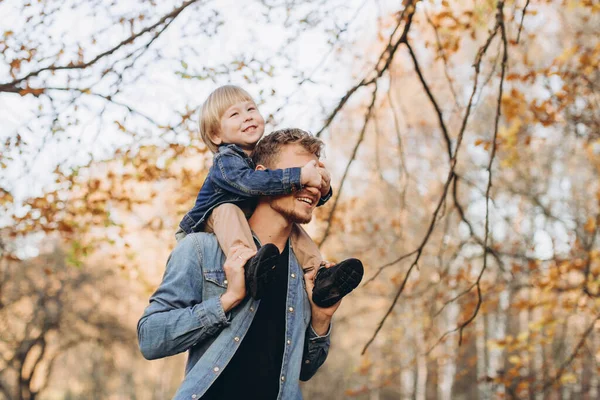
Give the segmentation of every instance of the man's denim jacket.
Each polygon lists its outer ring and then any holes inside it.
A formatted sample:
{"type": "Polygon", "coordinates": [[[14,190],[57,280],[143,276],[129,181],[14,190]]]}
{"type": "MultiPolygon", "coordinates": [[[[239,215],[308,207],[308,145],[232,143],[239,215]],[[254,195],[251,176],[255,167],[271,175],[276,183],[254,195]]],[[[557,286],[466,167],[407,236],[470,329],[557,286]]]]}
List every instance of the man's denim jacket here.
{"type": "MultiPolygon", "coordinates": [[[[201,397],[229,363],[248,330],[261,301],[248,297],[230,312],[225,314],[219,296],[226,291],[227,282],[223,266],[225,258],[213,233],[193,233],[182,239],[169,257],[162,283],[150,299],[150,303],[138,323],[137,329],[140,349],[146,359],[155,359],[173,355],[189,350],[185,378],[174,398],[178,400],[193,400],[201,397]]],[[[292,250],[290,252],[288,286],[286,305],[286,344],[282,364],[278,399],[302,399],[298,380],[309,380],[326,359],[330,344],[330,332],[323,336],[318,336],[310,326],[311,310],[304,284],[303,273],[292,250]]]]}
{"type": "MultiPolygon", "coordinates": [[[[187,234],[202,231],[202,225],[215,207],[225,203],[239,203],[254,199],[259,196],[272,196],[288,194],[301,189],[301,167],[293,168],[257,171],[251,158],[238,146],[233,143],[220,146],[214,158],[213,164],[198,195],[194,207],[184,217],[179,226],[187,234]]],[[[320,199],[318,206],[322,205],[331,198],[332,190],[328,194],[320,199]]]]}

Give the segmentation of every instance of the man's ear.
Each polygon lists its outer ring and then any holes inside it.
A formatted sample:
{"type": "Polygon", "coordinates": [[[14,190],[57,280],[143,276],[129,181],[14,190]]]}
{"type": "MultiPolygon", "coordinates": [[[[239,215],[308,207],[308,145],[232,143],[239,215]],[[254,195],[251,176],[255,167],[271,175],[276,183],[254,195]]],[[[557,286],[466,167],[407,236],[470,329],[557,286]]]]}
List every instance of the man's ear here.
{"type": "Polygon", "coordinates": [[[256,166],[256,170],[262,171],[263,170],[267,170],[267,169],[264,165],[260,164],[256,166]]]}

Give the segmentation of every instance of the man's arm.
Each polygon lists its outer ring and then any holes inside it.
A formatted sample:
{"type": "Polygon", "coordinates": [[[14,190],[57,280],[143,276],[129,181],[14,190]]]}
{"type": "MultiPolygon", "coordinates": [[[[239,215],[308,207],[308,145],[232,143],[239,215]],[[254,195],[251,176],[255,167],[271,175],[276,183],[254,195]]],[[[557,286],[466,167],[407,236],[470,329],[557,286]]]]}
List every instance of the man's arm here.
{"type": "Polygon", "coordinates": [[[141,352],[146,359],[156,359],[184,352],[194,345],[216,334],[229,323],[221,303],[221,299],[217,297],[202,301],[203,279],[198,251],[192,242],[192,238],[188,238],[179,245],[170,255],[162,282],[150,299],[150,303],[137,325],[138,341],[141,352]]]}
{"type": "Polygon", "coordinates": [[[331,325],[329,325],[325,333],[321,335],[318,334],[311,324],[307,329],[305,339],[305,343],[300,374],[300,380],[305,381],[309,380],[316,373],[318,369],[325,361],[328,355],[330,344],[330,337],[331,325]]]}
{"type": "MultiPolygon", "coordinates": [[[[327,308],[322,308],[313,303],[312,296],[308,296],[311,306],[311,322],[307,330],[305,338],[305,344],[300,376],[300,380],[305,381],[309,380],[316,372],[320,366],[324,363],[327,357],[330,345],[331,322],[333,315],[341,304],[341,300],[332,306],[327,308]]],[[[306,289],[307,293],[312,293],[314,288],[314,279],[316,275],[316,270],[314,270],[304,275],[306,289]]]]}

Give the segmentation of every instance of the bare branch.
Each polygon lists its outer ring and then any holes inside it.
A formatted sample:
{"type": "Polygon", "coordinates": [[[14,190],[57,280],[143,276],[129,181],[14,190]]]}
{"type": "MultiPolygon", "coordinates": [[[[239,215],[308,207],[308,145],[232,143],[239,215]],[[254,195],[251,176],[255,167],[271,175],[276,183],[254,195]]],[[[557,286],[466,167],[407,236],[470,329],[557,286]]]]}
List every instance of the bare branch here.
{"type": "Polygon", "coordinates": [[[449,74],[449,64],[447,55],[445,50],[441,42],[441,39],[439,33],[438,28],[435,24],[431,19],[426,10],[425,12],[426,18],[428,22],[432,27],[435,34],[438,51],[442,59],[444,67],[444,73],[457,107],[460,107],[460,103],[451,78],[449,74]]]}
{"type": "Polygon", "coordinates": [[[452,149],[451,140],[449,135],[448,130],[444,121],[441,109],[438,104],[421,71],[418,61],[414,52],[409,42],[407,40],[406,45],[413,62],[414,67],[418,77],[429,99],[435,110],[438,120],[441,129],[446,143],[447,151],[448,156],[450,161],[452,158],[452,149]]]}
{"type": "Polygon", "coordinates": [[[562,364],[554,377],[546,382],[542,387],[542,391],[546,392],[549,388],[553,386],[561,377],[565,371],[568,366],[570,365],[577,355],[579,351],[584,345],[586,340],[593,330],[596,323],[600,318],[599,314],[592,322],[586,330],[582,336],[579,342],[573,351],[568,359],[562,364]]]}
{"type": "Polygon", "coordinates": [[[494,129],[494,133],[492,141],[492,149],[487,169],[488,175],[488,182],[485,199],[486,199],[486,208],[485,231],[484,246],[483,265],[476,282],[478,299],[477,304],[473,313],[469,319],[462,323],[459,329],[459,347],[462,343],[463,331],[474,319],[478,314],[482,301],[480,281],[487,267],[488,244],[489,230],[489,211],[490,193],[492,185],[492,165],[495,158],[497,147],[497,138],[501,113],[503,91],[508,59],[508,41],[506,35],[504,20],[504,1],[500,0],[497,6],[497,26],[499,27],[503,44],[503,52],[501,68],[501,73],[494,129]]]}
{"type": "Polygon", "coordinates": [[[416,251],[417,256],[409,268],[400,287],[397,291],[395,296],[392,302],[384,316],[380,322],[376,330],[363,349],[362,354],[364,354],[369,346],[373,341],[383,326],[383,325],[391,313],[404,289],[412,271],[417,265],[424,248],[427,243],[434,228],[438,217],[439,212],[442,208],[448,191],[448,188],[453,180],[454,174],[454,168],[456,164],[456,158],[451,159],[452,165],[443,189],[443,193],[433,214],[432,219],[424,238],[416,251]]]}
{"type": "Polygon", "coordinates": [[[523,26],[523,24],[526,13],[527,8],[530,2],[530,0],[527,0],[525,5],[523,9],[521,19],[517,36],[516,41],[517,45],[519,42],[521,33],[523,26]]]}
{"type": "Polygon", "coordinates": [[[333,216],[336,210],[340,197],[341,199],[342,190],[350,169],[351,165],[355,159],[359,148],[364,138],[366,130],[374,108],[377,96],[377,85],[375,84],[370,105],[369,105],[362,128],[349,160],[347,164],[339,186],[338,192],[328,216],[327,221],[327,226],[323,236],[318,243],[319,247],[323,244],[328,237],[330,230],[333,216]]]}
{"type": "MultiPolygon", "coordinates": [[[[400,156],[400,176],[404,174],[408,177],[408,170],[407,170],[402,139],[399,119],[396,113],[396,109],[391,91],[392,90],[388,90],[388,98],[394,122],[394,126],[397,139],[399,158],[400,156]]],[[[390,87],[392,87],[392,75],[390,72],[390,87]]]]}
{"type": "MultiPolygon", "coordinates": [[[[71,64],[60,66],[53,65],[41,68],[13,81],[0,84],[0,92],[15,92],[17,93],[26,88],[20,87],[20,84],[32,78],[37,76],[46,71],[73,70],[78,70],[87,68],[93,65],[102,59],[114,53],[121,48],[132,43],[145,34],[153,31],[165,24],[167,25],[189,6],[200,0],[189,0],[162,17],[159,21],[152,25],[143,29],[139,32],[132,35],[113,47],[98,55],[89,61],[76,64],[71,64]]],[[[164,31],[162,28],[153,38],[152,41],[164,31]]]]}
{"type": "Polygon", "coordinates": [[[339,112],[356,91],[362,87],[369,86],[376,83],[378,79],[382,76],[389,67],[400,44],[406,42],[414,14],[416,10],[415,4],[419,0],[409,0],[404,10],[400,15],[396,26],[390,37],[389,44],[381,54],[378,61],[375,65],[374,70],[369,73],[356,85],[349,90],[342,98],[338,104],[326,120],[325,125],[316,133],[316,137],[320,137],[324,130],[327,129],[339,112]],[[408,9],[408,13],[404,29],[400,37],[392,47],[392,44],[395,34],[401,25],[404,19],[404,14],[408,9]],[[375,73],[375,77],[369,78],[372,73],[375,73]]]}
{"type": "MultiPolygon", "coordinates": [[[[498,1],[498,14],[496,20],[496,27],[484,45],[477,54],[475,66],[476,72],[474,83],[474,87],[460,132],[458,136],[456,149],[453,156],[451,153],[450,164],[450,170],[444,186],[442,195],[435,210],[428,229],[422,242],[416,250],[417,256],[409,268],[402,283],[395,296],[390,306],[372,336],[363,349],[362,354],[364,354],[369,346],[373,341],[389,316],[403,291],[412,271],[417,264],[435,226],[440,211],[445,201],[449,187],[456,178],[454,171],[457,161],[458,152],[463,138],[471,108],[473,97],[477,87],[477,79],[479,71],[479,66],[483,56],[487,50],[500,24],[502,24],[501,29],[504,27],[503,23],[504,19],[502,11],[504,5],[504,1],[498,1]]],[[[437,110],[440,123],[443,125],[443,119],[433,97],[430,91],[427,93],[437,110]]],[[[416,70],[418,69],[418,63],[407,42],[416,70]]],[[[426,91],[428,88],[422,74],[417,72],[426,91]]],[[[498,128],[499,114],[497,116],[494,141],[496,137],[498,128]]],[[[446,130],[445,135],[447,145],[449,146],[449,137],[446,130]]],[[[503,88],[504,74],[504,69],[500,87],[503,88]]],[[[487,243],[485,243],[485,247],[484,258],[487,254],[487,243]]],[[[478,289],[479,298],[481,300],[479,284],[478,289]]],[[[503,69],[507,60],[503,59],[503,69]]],[[[495,154],[494,149],[490,164],[495,154]]],[[[377,274],[382,270],[381,266],[377,274]]],[[[505,46],[505,57],[507,51],[505,46]]],[[[478,311],[480,304],[478,304],[477,311],[478,311]]],[[[485,269],[482,269],[481,275],[485,269]]]]}

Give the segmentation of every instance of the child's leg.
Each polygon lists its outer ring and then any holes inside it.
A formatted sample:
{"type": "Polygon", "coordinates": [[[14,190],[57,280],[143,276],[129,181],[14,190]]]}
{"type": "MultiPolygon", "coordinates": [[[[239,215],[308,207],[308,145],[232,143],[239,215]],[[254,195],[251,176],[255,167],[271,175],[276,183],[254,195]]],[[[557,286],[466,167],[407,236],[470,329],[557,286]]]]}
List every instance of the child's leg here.
{"type": "MultiPolygon", "coordinates": [[[[204,230],[207,232],[214,232],[221,248],[227,257],[229,255],[231,247],[237,245],[241,245],[253,250],[257,250],[248,222],[244,213],[240,208],[233,204],[226,203],[216,207],[212,212],[205,225],[204,230]]],[[[257,252],[256,254],[247,261],[244,267],[245,281],[247,293],[253,298],[257,300],[262,298],[272,285],[275,277],[275,268],[279,254],[278,248],[272,244],[264,244],[257,252]]]]}
{"type": "Polygon", "coordinates": [[[291,239],[294,252],[302,269],[306,271],[319,268],[323,261],[319,248],[301,226],[297,224],[294,224],[291,235],[291,239]]]}
{"type": "Polygon", "coordinates": [[[317,269],[318,271],[314,278],[314,285],[313,292],[308,294],[312,297],[313,302],[320,307],[331,307],[358,286],[363,277],[364,271],[362,264],[358,259],[347,259],[333,266],[321,268],[323,261],[318,247],[304,230],[297,223],[293,227],[291,237],[294,252],[300,264],[304,271],[317,269]]]}
{"type": "Polygon", "coordinates": [[[226,256],[229,255],[230,248],[235,245],[242,245],[251,249],[256,250],[256,246],[247,220],[242,210],[234,204],[227,203],[219,206],[212,210],[212,212],[206,223],[205,231],[210,232],[214,232],[221,248],[226,256]]]}

